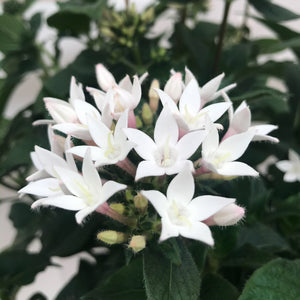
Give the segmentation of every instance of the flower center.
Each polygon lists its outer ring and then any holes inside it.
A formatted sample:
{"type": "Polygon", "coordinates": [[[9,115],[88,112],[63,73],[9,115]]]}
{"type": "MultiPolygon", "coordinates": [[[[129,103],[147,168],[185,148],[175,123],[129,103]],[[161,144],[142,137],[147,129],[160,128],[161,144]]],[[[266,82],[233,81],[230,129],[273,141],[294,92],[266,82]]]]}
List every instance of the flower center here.
{"type": "Polygon", "coordinates": [[[169,144],[169,136],[165,144],[157,150],[157,151],[154,155],[156,163],[160,166],[166,168],[171,166],[176,162],[177,156],[177,152],[172,145],[169,144]]]}
{"type": "Polygon", "coordinates": [[[220,168],[223,164],[226,160],[227,162],[228,157],[230,157],[230,152],[224,152],[226,153],[221,153],[215,154],[212,160],[211,159],[212,164],[218,168],[220,168]]]}
{"type": "Polygon", "coordinates": [[[114,143],[114,141],[112,131],[110,131],[107,137],[107,147],[105,153],[104,152],[105,157],[109,159],[113,159],[117,157],[120,153],[120,147],[114,143]]]}
{"type": "Polygon", "coordinates": [[[179,226],[191,226],[191,223],[189,219],[190,214],[186,208],[185,206],[179,205],[173,200],[168,210],[168,215],[172,223],[179,226]]]}
{"type": "Polygon", "coordinates": [[[187,105],[185,105],[184,114],[184,118],[185,120],[189,125],[191,129],[205,129],[206,125],[204,116],[208,113],[206,112],[200,112],[194,115],[190,113],[187,107],[187,105]]]}

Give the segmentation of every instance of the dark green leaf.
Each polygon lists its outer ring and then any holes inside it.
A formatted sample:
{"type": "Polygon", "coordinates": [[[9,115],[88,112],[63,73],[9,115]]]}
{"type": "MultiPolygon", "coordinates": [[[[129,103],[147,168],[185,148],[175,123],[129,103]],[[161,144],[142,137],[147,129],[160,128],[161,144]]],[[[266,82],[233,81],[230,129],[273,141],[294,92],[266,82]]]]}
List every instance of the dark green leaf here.
{"type": "Polygon", "coordinates": [[[32,220],[34,216],[34,212],[31,210],[30,205],[29,205],[25,203],[19,202],[13,204],[10,212],[9,217],[12,221],[15,228],[18,229],[24,227],[29,224],[32,220]]]}
{"type": "Polygon", "coordinates": [[[192,257],[184,243],[184,241],[180,241],[179,244],[182,263],[180,266],[174,264],[159,252],[149,249],[144,253],[144,280],[148,299],[159,300],[163,300],[167,299],[174,300],[183,300],[190,299],[188,300],[198,299],[200,290],[200,283],[201,281],[199,272],[195,263],[192,257]]]}
{"type": "Polygon", "coordinates": [[[259,300],[257,299],[270,300],[287,299],[300,300],[300,287],[299,283],[300,265],[300,259],[292,261],[283,259],[277,259],[270,262],[256,271],[254,273],[247,282],[242,294],[239,298],[239,300],[259,300]]]}

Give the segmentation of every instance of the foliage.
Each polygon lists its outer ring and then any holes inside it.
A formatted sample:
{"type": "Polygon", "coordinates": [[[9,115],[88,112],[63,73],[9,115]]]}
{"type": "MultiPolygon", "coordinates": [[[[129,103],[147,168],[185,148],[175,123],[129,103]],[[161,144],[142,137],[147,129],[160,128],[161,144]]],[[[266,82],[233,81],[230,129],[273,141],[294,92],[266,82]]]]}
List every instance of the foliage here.
{"type": "MultiPolygon", "coordinates": [[[[3,4],[4,13],[0,17],[0,50],[3,56],[0,66],[6,75],[0,79],[0,184],[17,191],[24,186],[31,167],[30,154],[35,144],[47,148],[46,127],[31,127],[32,122],[48,117],[42,102],[43,97],[55,97],[67,100],[71,75],[85,86],[97,86],[93,65],[102,62],[119,80],[124,74],[135,75],[149,71],[149,77],[143,85],[143,95],[147,95],[152,79],[158,78],[163,86],[166,81],[170,70],[183,71],[185,66],[189,67],[201,85],[219,73],[224,71],[227,75],[225,85],[236,81],[238,87],[230,94],[236,108],[245,98],[251,108],[253,121],[262,120],[279,126],[275,136],[280,139],[280,144],[255,143],[242,158],[254,167],[265,161],[268,156],[273,155],[279,160],[286,159],[290,147],[300,154],[300,69],[299,65],[300,45],[299,33],[287,28],[280,22],[298,18],[298,15],[267,0],[250,0],[249,4],[262,14],[256,20],[273,31],[277,37],[270,39],[250,39],[247,25],[248,11],[242,26],[223,25],[227,23],[226,14],[222,25],[202,21],[195,17],[197,11],[209,9],[207,1],[158,1],[139,15],[132,5],[123,11],[117,12],[103,0],[81,0],[60,2],[58,11],[46,19],[49,26],[57,30],[53,53],[49,53],[44,44],[36,40],[43,21],[42,14],[38,13],[28,19],[23,15],[34,0],[19,1],[9,0],[3,4]],[[33,104],[23,110],[10,120],[5,119],[4,110],[12,93],[31,71],[38,71],[42,84],[38,97],[33,104]],[[158,17],[170,7],[174,7],[177,14],[169,48],[159,47],[161,36],[150,38],[147,34],[158,17]],[[61,56],[59,45],[64,38],[70,36],[84,43],[85,49],[64,69],[59,64],[61,56]],[[276,53],[284,49],[290,49],[296,57],[296,61],[272,61],[260,62],[261,55],[276,53]],[[283,92],[268,83],[272,77],[282,81],[287,90],[283,92]],[[187,26],[187,20],[192,20],[194,26],[187,26]]],[[[97,254],[91,250],[104,244],[96,240],[96,233],[103,228],[113,228],[119,231],[121,226],[98,214],[94,214],[84,226],[77,226],[72,212],[55,209],[41,209],[38,214],[31,211],[30,205],[34,199],[14,199],[9,217],[17,232],[14,242],[0,253],[0,299],[14,299],[21,286],[31,283],[37,274],[51,264],[51,256],[66,257],[86,250],[94,259],[94,264],[82,260],[77,273],[58,295],[56,299],[170,299],[221,299],[264,299],[278,299],[278,288],[285,299],[299,299],[299,289],[300,219],[300,205],[299,182],[291,183],[284,182],[282,172],[271,163],[259,179],[241,178],[228,181],[207,179],[198,184],[200,190],[235,198],[247,211],[246,220],[235,227],[214,229],[215,247],[209,247],[198,242],[179,238],[159,244],[149,244],[146,249],[136,254],[129,249],[116,245],[111,246],[109,253],[97,254]],[[38,254],[28,253],[28,245],[37,237],[43,246],[38,254]]],[[[31,299],[44,299],[44,295],[33,295],[31,299]]],[[[229,10],[232,1],[224,0],[229,10]]]]}

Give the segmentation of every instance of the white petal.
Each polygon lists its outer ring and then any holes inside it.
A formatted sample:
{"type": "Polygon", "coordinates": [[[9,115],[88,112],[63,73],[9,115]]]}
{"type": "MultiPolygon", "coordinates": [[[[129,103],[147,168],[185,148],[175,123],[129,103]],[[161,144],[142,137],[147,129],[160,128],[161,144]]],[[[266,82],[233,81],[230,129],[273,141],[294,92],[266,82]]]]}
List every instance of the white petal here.
{"type": "Polygon", "coordinates": [[[126,75],[118,84],[120,88],[127,90],[129,92],[131,92],[133,86],[131,81],[129,75],[126,75]]]}
{"type": "Polygon", "coordinates": [[[101,120],[101,116],[99,111],[92,105],[84,101],[79,100],[75,100],[74,103],[74,108],[79,119],[81,123],[87,125],[88,123],[88,118],[92,117],[98,120],[101,120]]]}
{"type": "Polygon", "coordinates": [[[217,169],[217,173],[226,176],[259,176],[259,173],[254,169],[248,165],[244,163],[240,162],[225,162],[222,167],[217,169]]]}
{"type": "Polygon", "coordinates": [[[71,79],[70,85],[70,89],[69,93],[70,95],[70,99],[77,99],[85,101],[85,98],[84,93],[82,89],[81,84],[78,84],[77,86],[76,80],[74,76],[72,76],[71,79]]]}
{"type": "Polygon", "coordinates": [[[43,170],[40,170],[30,175],[26,178],[26,181],[31,181],[47,178],[49,177],[49,173],[47,173],[47,172],[43,170]]]}
{"type": "Polygon", "coordinates": [[[244,109],[235,112],[232,119],[230,123],[230,128],[232,128],[238,133],[246,132],[250,126],[251,120],[251,114],[250,110],[247,105],[244,109]]]}
{"type": "Polygon", "coordinates": [[[78,171],[73,155],[67,150],[71,149],[71,138],[69,135],[65,140],[65,148],[64,146],[65,152],[66,160],[69,167],[69,168],[75,172],[77,172],[78,171]]]}
{"type": "Polygon", "coordinates": [[[297,174],[293,172],[287,172],[284,176],[284,181],[289,182],[293,182],[297,180],[297,174]]]}
{"type": "Polygon", "coordinates": [[[223,73],[212,79],[208,82],[202,87],[200,93],[201,93],[201,97],[205,103],[209,101],[212,100],[212,99],[214,95],[217,91],[220,85],[222,80],[225,75],[224,73],[223,73]]]}
{"type": "Polygon", "coordinates": [[[235,203],[235,199],[216,196],[204,195],[206,196],[199,196],[192,200],[188,206],[188,209],[192,216],[193,220],[200,221],[202,221],[208,218],[217,212],[224,207],[231,203],[235,203]]]}
{"type": "Polygon", "coordinates": [[[121,115],[118,121],[117,121],[114,133],[114,135],[116,143],[120,143],[125,142],[126,138],[126,136],[124,132],[123,133],[123,128],[127,128],[128,124],[128,109],[126,109],[121,115]]]}
{"type": "Polygon", "coordinates": [[[185,112],[187,108],[188,112],[196,114],[200,109],[201,103],[199,91],[199,87],[196,80],[192,79],[185,88],[180,99],[179,104],[179,109],[181,113],[185,113],[185,112]]]}
{"type": "Polygon", "coordinates": [[[144,159],[151,160],[153,159],[153,154],[157,147],[153,140],[147,135],[143,132],[139,130],[130,128],[125,128],[127,129],[123,129],[123,131],[131,142],[135,143],[136,145],[134,148],[139,155],[144,159]]]}
{"type": "Polygon", "coordinates": [[[184,236],[184,237],[201,241],[211,246],[215,245],[214,244],[214,240],[213,240],[211,232],[208,226],[203,223],[199,222],[193,222],[190,227],[187,226],[183,227],[183,226],[179,228],[179,231],[180,235],[184,236]]]}
{"type": "Polygon", "coordinates": [[[102,148],[106,148],[107,146],[109,135],[110,133],[111,135],[111,130],[108,128],[107,128],[105,124],[99,120],[91,118],[88,121],[88,126],[90,134],[92,137],[95,143],[102,148]]]}
{"type": "Polygon", "coordinates": [[[96,65],[96,76],[98,84],[101,88],[102,90],[106,91],[116,85],[115,79],[111,72],[108,71],[106,67],[102,64],[101,65],[100,63],[96,65]]]}
{"type": "Polygon", "coordinates": [[[214,122],[220,118],[228,109],[231,105],[231,103],[225,102],[221,103],[212,104],[203,108],[200,112],[208,115],[211,121],[214,122]]]}
{"type": "Polygon", "coordinates": [[[87,140],[91,140],[91,137],[87,126],[79,123],[61,123],[53,126],[53,129],[58,130],[68,135],[71,135],[79,139],[87,140]]]}
{"type": "Polygon", "coordinates": [[[98,109],[99,109],[102,113],[106,102],[105,93],[102,91],[101,90],[90,87],[86,87],[87,90],[94,99],[96,105],[98,109]]]}
{"type": "Polygon", "coordinates": [[[242,102],[235,111],[235,113],[237,113],[248,107],[248,106],[245,100],[243,101],[242,102]]]}
{"type": "Polygon", "coordinates": [[[188,133],[181,138],[178,142],[176,146],[176,148],[181,159],[188,159],[198,148],[207,135],[207,131],[203,130],[199,131],[195,131],[188,133]]]}
{"type": "Polygon", "coordinates": [[[185,85],[186,85],[193,79],[195,79],[195,77],[191,71],[186,67],[185,68],[185,85]]]}
{"type": "Polygon", "coordinates": [[[227,161],[233,161],[241,157],[247,148],[253,138],[254,134],[253,132],[247,131],[247,132],[231,136],[226,139],[220,144],[218,149],[217,152],[221,154],[225,154],[227,155],[224,160],[227,161]]]}
{"type": "Polygon", "coordinates": [[[289,152],[289,157],[290,161],[294,162],[295,163],[300,162],[300,157],[294,150],[290,149],[289,152]]]}
{"type": "Polygon", "coordinates": [[[91,154],[92,160],[96,161],[97,159],[102,158],[103,155],[104,157],[104,153],[103,149],[100,148],[96,146],[86,146],[82,145],[84,146],[77,146],[73,147],[67,151],[74,154],[78,156],[83,157],[85,156],[87,150],[89,149],[91,152],[91,154]]]}
{"type": "Polygon", "coordinates": [[[177,160],[175,164],[168,168],[165,168],[165,173],[168,175],[178,174],[180,172],[185,168],[187,167],[191,172],[195,172],[194,171],[193,163],[189,160],[177,160]]]}
{"type": "Polygon", "coordinates": [[[40,206],[54,206],[68,210],[76,211],[85,208],[86,206],[85,202],[80,198],[70,195],[62,195],[60,196],[52,197],[39,199],[32,204],[31,208],[36,208],[40,206]]]}
{"type": "Polygon", "coordinates": [[[208,156],[210,153],[214,152],[218,148],[219,142],[219,137],[217,129],[215,126],[211,126],[211,127],[208,134],[204,140],[202,144],[202,155],[204,158],[208,156]]]}
{"type": "Polygon", "coordinates": [[[59,182],[56,178],[45,178],[47,179],[43,179],[33,182],[31,182],[20,190],[19,189],[18,193],[25,193],[43,197],[53,196],[55,195],[62,194],[62,191],[60,187],[59,182]]]}
{"type": "Polygon", "coordinates": [[[282,171],[282,172],[286,172],[292,168],[292,164],[291,162],[287,160],[282,160],[284,161],[279,161],[276,163],[276,167],[282,171]]]}
{"type": "Polygon", "coordinates": [[[138,180],[141,178],[151,176],[160,176],[165,174],[166,173],[164,168],[157,166],[157,164],[153,161],[143,161],[141,162],[140,162],[137,168],[135,180],[137,181],[138,180]]]}
{"type": "Polygon", "coordinates": [[[175,202],[180,203],[184,203],[186,204],[190,202],[194,194],[195,187],[193,175],[188,167],[185,167],[170,183],[167,190],[167,198],[172,201],[175,200],[175,202]]]}
{"type": "Polygon", "coordinates": [[[159,96],[163,106],[168,106],[170,110],[173,114],[179,114],[179,111],[177,106],[170,96],[163,91],[159,89],[155,89],[159,96]]]}
{"type": "Polygon", "coordinates": [[[102,197],[101,195],[102,200],[100,205],[110,198],[111,196],[120,191],[126,189],[127,186],[123,184],[118,183],[114,181],[108,181],[103,185],[102,192],[102,197]]]}
{"type": "Polygon", "coordinates": [[[172,224],[169,219],[168,217],[163,217],[161,220],[162,224],[162,228],[160,238],[159,240],[160,242],[165,240],[171,237],[176,237],[180,234],[179,233],[177,226],[172,224]]]}
{"type": "Polygon", "coordinates": [[[85,218],[90,214],[95,211],[96,207],[94,206],[90,207],[86,207],[77,212],[75,216],[76,220],[77,223],[80,224],[82,223],[84,218],[85,218]]]}
{"type": "Polygon", "coordinates": [[[141,85],[137,76],[135,75],[134,77],[132,90],[131,92],[133,100],[132,105],[128,108],[132,109],[137,108],[135,107],[139,104],[141,97],[141,85]]]}
{"type": "Polygon", "coordinates": [[[155,209],[161,217],[164,217],[166,215],[169,201],[168,200],[161,192],[154,190],[150,190],[148,191],[141,191],[141,194],[149,200],[154,207],[155,209]]]}
{"type": "Polygon", "coordinates": [[[177,123],[170,110],[168,107],[164,107],[159,116],[156,123],[154,131],[154,141],[155,141],[157,145],[163,145],[167,142],[172,145],[173,145],[178,141],[179,131],[177,123]]]}
{"type": "Polygon", "coordinates": [[[279,141],[280,140],[276,138],[268,135],[257,135],[257,134],[253,137],[252,141],[267,141],[275,143],[278,143],[279,141]]]}

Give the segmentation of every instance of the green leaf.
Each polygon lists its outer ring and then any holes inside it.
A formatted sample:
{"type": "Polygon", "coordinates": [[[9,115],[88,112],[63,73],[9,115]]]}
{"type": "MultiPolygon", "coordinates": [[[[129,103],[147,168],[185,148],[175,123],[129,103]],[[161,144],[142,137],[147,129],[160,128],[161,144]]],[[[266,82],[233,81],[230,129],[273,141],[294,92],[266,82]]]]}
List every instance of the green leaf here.
{"type": "Polygon", "coordinates": [[[254,272],[253,274],[247,282],[242,294],[239,298],[239,300],[259,300],[257,299],[270,300],[287,299],[300,300],[300,287],[299,283],[300,265],[300,259],[293,261],[279,258],[270,262],[264,266],[254,272]]]}
{"type": "Polygon", "coordinates": [[[300,15],[296,14],[293,12],[275,4],[268,0],[249,0],[249,3],[254,6],[256,10],[262,14],[266,19],[276,22],[286,21],[295,19],[300,17],[300,15]]]}
{"type": "Polygon", "coordinates": [[[112,300],[110,299],[119,300],[142,300],[146,299],[145,291],[143,285],[142,262],[140,257],[131,262],[129,265],[125,266],[120,269],[109,278],[105,283],[101,285],[82,297],[81,300],[95,300],[99,299],[104,300],[112,300]]]}
{"type": "Polygon", "coordinates": [[[164,257],[161,253],[148,248],[144,254],[144,280],[148,299],[159,300],[163,300],[167,299],[174,300],[184,300],[188,299],[191,300],[199,298],[200,286],[201,279],[196,265],[183,240],[179,240],[179,245],[182,263],[180,266],[176,265],[164,257]]]}
{"type": "Polygon", "coordinates": [[[17,229],[24,227],[30,223],[33,220],[34,216],[34,212],[31,210],[30,205],[27,204],[22,202],[17,202],[19,203],[14,203],[11,208],[11,210],[9,216],[10,220],[12,220],[14,227],[17,229]]]}
{"type": "Polygon", "coordinates": [[[239,293],[235,286],[233,285],[227,280],[221,276],[217,274],[212,274],[208,273],[202,278],[201,293],[200,300],[237,300],[239,295],[239,293]]]}

